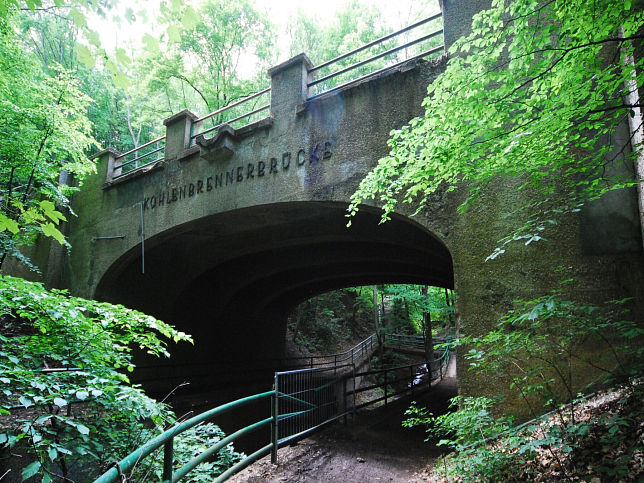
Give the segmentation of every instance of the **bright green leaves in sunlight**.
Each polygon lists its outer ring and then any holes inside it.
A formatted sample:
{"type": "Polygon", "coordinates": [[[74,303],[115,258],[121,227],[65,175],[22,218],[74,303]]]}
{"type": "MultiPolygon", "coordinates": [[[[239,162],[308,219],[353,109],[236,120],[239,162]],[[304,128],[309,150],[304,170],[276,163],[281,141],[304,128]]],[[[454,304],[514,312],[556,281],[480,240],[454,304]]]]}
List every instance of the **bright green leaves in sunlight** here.
{"type": "MultiPolygon", "coordinates": [[[[0,277],[0,413],[10,414],[13,418],[4,420],[0,435],[0,446],[26,446],[40,464],[24,467],[23,476],[38,474],[44,478],[79,463],[83,473],[76,476],[82,481],[92,481],[113,461],[118,461],[141,442],[136,438],[146,438],[161,431],[165,425],[172,422],[172,415],[167,406],[150,399],[139,388],[129,386],[127,374],[134,368],[131,351],[136,347],[157,356],[168,356],[166,338],[178,342],[191,341],[190,337],[157,319],[124,307],[69,296],[65,291],[46,291],[41,284],[10,277],[0,277]]],[[[46,211],[56,217],[49,206],[46,211]]]]}
{"type": "MultiPolygon", "coordinates": [[[[472,35],[458,40],[451,48],[451,57],[443,74],[430,84],[424,104],[426,114],[391,134],[389,142],[390,152],[364,180],[353,197],[349,212],[353,215],[364,200],[373,200],[384,209],[383,221],[401,203],[412,203],[421,211],[434,192],[454,189],[459,183],[471,191],[463,208],[491,181],[500,177],[515,177],[550,200],[550,205],[562,211],[570,211],[612,189],[633,185],[632,170],[611,169],[618,163],[632,164],[640,145],[631,153],[630,142],[614,135],[627,120],[631,110],[625,96],[644,83],[644,62],[632,63],[633,44],[642,40],[637,32],[644,26],[644,13],[621,0],[556,0],[545,2],[538,0],[494,0],[493,8],[475,15],[472,35]],[[615,141],[614,149],[601,144],[606,138],[615,141]]],[[[546,228],[556,212],[533,207],[525,207],[530,222],[517,239],[526,240],[546,228]]]]}
{"type": "Polygon", "coordinates": [[[89,69],[93,68],[96,64],[94,56],[88,47],[81,44],[77,44],[75,48],[76,48],[76,52],[79,60],[81,62],[89,69]]]}
{"type": "Polygon", "coordinates": [[[186,30],[193,30],[198,24],[200,20],[196,11],[190,6],[185,9],[181,22],[183,26],[186,30]]]}
{"type": "Polygon", "coordinates": [[[86,151],[96,145],[91,133],[92,127],[86,115],[90,100],[81,90],[78,79],[68,70],[53,60],[44,64],[38,56],[20,46],[15,31],[16,15],[0,20],[0,177],[3,181],[3,192],[0,207],[0,250],[3,260],[6,255],[13,255],[26,262],[19,250],[20,246],[31,242],[37,233],[52,237],[62,244],[66,241],[57,225],[66,218],[62,213],[68,206],[72,188],[58,183],[62,170],[81,178],[94,171],[94,164],[87,159],[86,151]]]}

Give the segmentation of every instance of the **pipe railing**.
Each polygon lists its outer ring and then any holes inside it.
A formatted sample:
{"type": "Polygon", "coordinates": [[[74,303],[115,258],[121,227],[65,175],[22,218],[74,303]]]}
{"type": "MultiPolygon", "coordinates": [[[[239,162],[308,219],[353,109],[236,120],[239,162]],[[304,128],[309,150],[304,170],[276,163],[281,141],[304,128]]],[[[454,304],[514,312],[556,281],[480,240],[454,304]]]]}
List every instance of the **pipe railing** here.
{"type": "MultiPolygon", "coordinates": [[[[275,373],[273,390],[245,397],[222,405],[175,425],[127,455],[98,478],[94,483],[112,483],[120,481],[121,477],[134,469],[139,462],[163,447],[163,483],[175,483],[186,477],[198,465],[209,460],[226,446],[241,437],[268,425],[271,429],[271,442],[239,461],[212,481],[221,482],[270,452],[273,462],[277,463],[277,449],[288,442],[306,435],[358,409],[384,400],[385,405],[391,399],[409,391],[413,396],[416,387],[436,379],[432,370],[428,381],[419,380],[422,365],[416,364],[355,373],[355,364],[342,364],[324,368],[311,368],[275,373]],[[230,434],[191,459],[175,470],[174,441],[181,433],[237,408],[270,398],[271,414],[230,434]],[[356,404],[356,395],[381,386],[385,395],[360,404],[356,404]],[[382,375],[383,381],[367,387],[357,388],[355,378],[382,375]],[[389,388],[404,381],[406,382],[404,389],[389,392],[389,388]],[[353,389],[347,392],[347,382],[353,378],[353,389]],[[352,368],[350,375],[337,369],[352,368]],[[348,397],[354,400],[350,409],[346,401],[348,397]],[[280,420],[290,425],[286,427],[279,425],[280,420]],[[342,390],[338,399],[338,386],[342,390]],[[286,378],[294,379],[290,383],[286,378]]],[[[449,359],[449,346],[438,360],[438,377],[442,378],[449,359]]]]}
{"type": "Polygon", "coordinates": [[[333,354],[322,355],[300,356],[284,358],[279,360],[287,364],[292,361],[309,361],[305,365],[311,368],[349,363],[353,364],[362,360],[371,354],[371,353],[377,346],[377,337],[375,333],[368,337],[351,348],[341,352],[333,354]]]}
{"type": "MultiPolygon", "coordinates": [[[[444,50],[444,45],[435,46],[415,55],[410,56],[406,55],[402,59],[397,56],[390,59],[384,67],[367,73],[356,78],[351,78],[339,84],[327,83],[327,81],[338,78],[344,74],[358,69],[363,66],[405,50],[411,47],[428,41],[443,34],[444,29],[440,28],[429,33],[371,56],[318,78],[308,83],[309,88],[324,85],[316,90],[308,99],[312,99],[326,93],[338,90],[349,85],[385,71],[412,60],[426,57],[444,50]]],[[[415,23],[407,27],[386,35],[314,67],[308,73],[314,73],[331,66],[373,47],[385,47],[385,43],[432,21],[442,18],[442,12],[415,23]]]]}
{"type": "Polygon", "coordinates": [[[377,403],[383,401],[386,406],[391,399],[407,393],[413,397],[417,389],[423,385],[430,385],[432,381],[443,378],[447,370],[449,364],[450,352],[447,346],[440,357],[433,362],[437,367],[431,371],[427,369],[427,364],[414,364],[384,368],[356,373],[351,376],[355,379],[370,376],[380,376],[383,381],[356,389],[354,381],[354,389],[345,393],[345,397],[349,396],[354,398],[354,410],[360,409],[377,403]],[[383,391],[383,395],[358,404],[356,402],[357,395],[380,387],[383,391]],[[404,388],[396,390],[394,385],[405,382],[399,385],[404,388]],[[389,393],[390,386],[395,390],[389,393]],[[429,375],[430,377],[423,378],[424,375],[429,375]]]}
{"type": "Polygon", "coordinates": [[[200,130],[199,126],[205,121],[251,101],[265,95],[270,97],[271,87],[266,88],[251,94],[218,109],[210,113],[195,120],[192,125],[192,130],[190,138],[190,145],[192,146],[197,136],[210,133],[218,129],[225,124],[231,124],[240,120],[245,119],[261,112],[268,110],[270,107],[270,102],[250,110],[228,119],[218,122],[214,125],[204,130],[200,130]]]}
{"type": "MultiPolygon", "coordinates": [[[[274,398],[276,391],[268,391],[236,400],[222,405],[175,425],[158,436],[149,441],[122,459],[97,479],[93,483],[111,483],[120,481],[121,475],[131,471],[140,461],[162,447],[164,452],[163,462],[163,483],[173,483],[179,481],[197,466],[239,437],[256,430],[268,424],[273,420],[273,416],[258,421],[235,432],[221,440],[200,454],[195,456],[191,460],[175,471],[173,467],[174,460],[173,453],[173,440],[182,433],[202,423],[209,421],[218,416],[232,410],[260,400],[274,398]]],[[[272,442],[242,460],[238,462],[213,481],[224,481],[227,477],[268,453],[271,449],[272,442]]]]}
{"type": "Polygon", "coordinates": [[[131,172],[160,161],[164,159],[165,141],[166,137],[162,136],[154,139],[132,149],[122,154],[115,159],[115,169],[120,169],[119,173],[112,178],[117,179],[131,172]],[[158,153],[162,153],[160,155],[152,156],[158,153]],[[151,146],[153,148],[148,150],[151,146]]]}

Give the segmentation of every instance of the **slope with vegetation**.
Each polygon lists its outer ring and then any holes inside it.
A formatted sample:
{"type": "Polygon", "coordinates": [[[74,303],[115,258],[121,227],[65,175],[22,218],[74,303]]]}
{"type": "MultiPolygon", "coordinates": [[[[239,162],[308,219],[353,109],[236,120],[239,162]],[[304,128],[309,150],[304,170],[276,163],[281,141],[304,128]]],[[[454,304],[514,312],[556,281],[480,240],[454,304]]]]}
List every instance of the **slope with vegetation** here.
{"type": "MultiPolygon", "coordinates": [[[[420,212],[436,191],[467,185],[470,191],[461,212],[476,204],[478,194],[499,178],[520,179],[523,189],[536,193],[535,201],[515,209],[524,216],[521,224],[489,250],[489,260],[502,256],[510,244],[544,242],[549,232],[565,216],[575,213],[613,190],[641,187],[641,180],[633,176],[642,153],[641,91],[644,84],[644,61],[641,57],[644,27],[643,3],[629,0],[571,1],[549,0],[493,0],[492,8],[475,15],[470,36],[459,39],[452,47],[446,72],[429,86],[425,114],[391,135],[391,152],[364,180],[352,199],[351,214],[366,200],[377,200],[386,221],[400,202],[412,203],[420,212]],[[616,135],[626,126],[631,136],[616,135]]],[[[494,410],[495,401],[485,398],[456,399],[454,413],[436,418],[416,407],[411,407],[409,424],[425,424],[456,452],[446,459],[442,472],[447,478],[468,481],[590,479],[636,481],[641,478],[642,438],[641,387],[644,327],[629,311],[642,301],[625,299],[584,303],[574,298],[574,266],[560,269],[561,288],[529,300],[520,300],[490,333],[461,339],[459,348],[471,369],[510,381],[509,394],[517,394],[534,417],[550,409],[554,415],[523,427],[494,410]],[[615,386],[616,399],[591,413],[580,407],[577,392],[581,381],[594,373],[595,387],[615,386]]]]}

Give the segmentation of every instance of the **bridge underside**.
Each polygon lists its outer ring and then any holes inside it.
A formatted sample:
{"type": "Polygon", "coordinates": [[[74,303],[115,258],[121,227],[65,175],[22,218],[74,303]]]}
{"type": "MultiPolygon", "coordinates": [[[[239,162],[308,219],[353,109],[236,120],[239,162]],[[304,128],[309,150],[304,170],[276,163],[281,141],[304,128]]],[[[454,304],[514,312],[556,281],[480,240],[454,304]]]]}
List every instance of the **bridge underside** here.
{"type": "Polygon", "coordinates": [[[266,205],[217,214],[177,228],[145,241],[145,273],[141,274],[142,264],[140,246],[124,256],[108,271],[97,288],[97,298],[137,308],[172,323],[195,337],[195,347],[173,347],[175,362],[214,362],[227,359],[279,357],[283,349],[287,313],[300,301],[333,288],[380,283],[417,283],[453,288],[454,280],[451,256],[444,245],[419,225],[409,219],[396,216],[389,222],[379,226],[379,212],[364,208],[347,229],[344,203],[318,202],[301,202],[266,205]]]}

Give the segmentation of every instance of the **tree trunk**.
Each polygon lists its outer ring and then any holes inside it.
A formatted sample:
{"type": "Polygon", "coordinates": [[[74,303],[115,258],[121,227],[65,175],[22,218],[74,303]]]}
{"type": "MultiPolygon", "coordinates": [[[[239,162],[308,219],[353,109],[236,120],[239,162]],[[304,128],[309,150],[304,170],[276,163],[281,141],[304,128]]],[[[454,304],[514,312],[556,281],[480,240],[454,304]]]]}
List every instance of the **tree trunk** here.
{"type": "MultiPolygon", "coordinates": [[[[434,351],[433,346],[432,323],[430,310],[427,307],[427,311],[423,312],[424,339],[425,355],[429,368],[431,376],[431,371],[434,367],[434,351]]],[[[428,290],[428,286],[423,286],[422,293],[427,301],[429,301],[428,290]]]]}
{"type": "Polygon", "coordinates": [[[299,304],[296,310],[295,319],[295,325],[293,331],[292,341],[295,343],[296,341],[296,337],[298,333],[300,325],[301,319],[302,304],[299,304]]]}
{"type": "Polygon", "coordinates": [[[378,342],[379,349],[379,357],[382,364],[383,350],[383,343],[381,331],[380,316],[379,312],[378,295],[378,290],[377,285],[373,285],[373,300],[374,320],[375,330],[378,342]]]}

